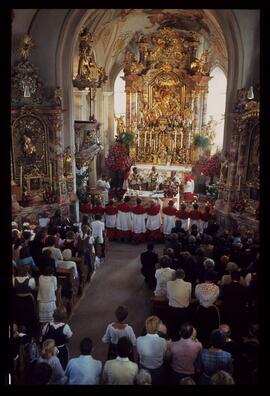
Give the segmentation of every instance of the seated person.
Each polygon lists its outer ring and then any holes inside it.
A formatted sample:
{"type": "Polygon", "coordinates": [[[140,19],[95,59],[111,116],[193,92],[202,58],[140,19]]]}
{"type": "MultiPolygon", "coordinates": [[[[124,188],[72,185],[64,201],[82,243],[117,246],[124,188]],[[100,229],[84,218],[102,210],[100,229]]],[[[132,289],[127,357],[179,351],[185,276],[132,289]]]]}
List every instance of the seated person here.
{"type": "Polygon", "coordinates": [[[72,253],[71,249],[66,249],[62,252],[63,258],[63,260],[58,260],[56,266],[56,268],[61,268],[68,269],[73,268],[74,270],[74,279],[78,279],[79,277],[77,269],[77,266],[75,262],[71,260],[72,258],[72,253]]]}

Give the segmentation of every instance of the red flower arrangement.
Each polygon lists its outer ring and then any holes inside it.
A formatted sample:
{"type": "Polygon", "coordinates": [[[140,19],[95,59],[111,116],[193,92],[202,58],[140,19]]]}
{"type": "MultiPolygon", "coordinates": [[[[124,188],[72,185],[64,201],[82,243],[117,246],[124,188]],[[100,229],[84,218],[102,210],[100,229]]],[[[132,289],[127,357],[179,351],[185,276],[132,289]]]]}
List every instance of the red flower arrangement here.
{"type": "Polygon", "coordinates": [[[194,166],[198,174],[199,173],[203,173],[204,175],[212,177],[221,175],[220,174],[220,168],[221,164],[219,155],[216,154],[210,157],[206,156],[202,156],[196,161],[194,166]]]}
{"type": "Polygon", "coordinates": [[[116,141],[114,145],[110,148],[109,153],[107,158],[105,158],[105,165],[111,170],[115,172],[117,171],[121,171],[125,172],[130,169],[131,165],[132,166],[133,162],[129,156],[128,157],[128,152],[126,147],[123,143],[116,141]]]}
{"type": "Polygon", "coordinates": [[[237,201],[239,202],[235,202],[232,206],[232,211],[236,213],[242,213],[245,209],[245,203],[242,201],[237,201]]]}

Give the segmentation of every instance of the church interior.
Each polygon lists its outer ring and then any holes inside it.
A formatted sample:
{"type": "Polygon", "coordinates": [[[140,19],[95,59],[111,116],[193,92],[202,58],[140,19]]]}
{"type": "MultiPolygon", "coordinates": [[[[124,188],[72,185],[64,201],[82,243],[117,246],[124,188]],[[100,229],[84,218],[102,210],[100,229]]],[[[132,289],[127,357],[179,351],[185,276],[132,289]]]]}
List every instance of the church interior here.
{"type": "Polygon", "coordinates": [[[259,260],[260,140],[260,10],[238,9],[13,9],[11,17],[11,145],[10,149],[13,311],[10,341],[13,357],[9,370],[9,384],[144,385],[237,385],[258,383],[259,330],[257,284],[257,267],[259,260]]]}

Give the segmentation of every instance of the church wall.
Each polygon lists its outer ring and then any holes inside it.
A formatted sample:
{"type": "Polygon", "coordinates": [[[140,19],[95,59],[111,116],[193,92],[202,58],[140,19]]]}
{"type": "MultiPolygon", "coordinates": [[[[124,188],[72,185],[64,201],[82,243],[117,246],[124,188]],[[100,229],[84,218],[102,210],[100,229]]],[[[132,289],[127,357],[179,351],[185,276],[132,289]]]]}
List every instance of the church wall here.
{"type": "Polygon", "coordinates": [[[244,61],[243,68],[242,81],[241,88],[248,88],[252,85],[254,85],[259,82],[259,77],[260,63],[257,61],[260,57],[260,33],[259,29],[260,19],[260,10],[233,10],[237,20],[241,34],[244,52],[244,61]]]}

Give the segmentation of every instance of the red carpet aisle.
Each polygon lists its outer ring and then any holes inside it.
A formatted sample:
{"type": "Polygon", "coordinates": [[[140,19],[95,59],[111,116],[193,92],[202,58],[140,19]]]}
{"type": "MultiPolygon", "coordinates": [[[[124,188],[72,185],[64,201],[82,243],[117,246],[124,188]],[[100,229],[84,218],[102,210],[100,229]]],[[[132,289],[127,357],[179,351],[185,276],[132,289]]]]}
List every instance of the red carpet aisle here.
{"type": "MultiPolygon", "coordinates": [[[[129,311],[129,315],[126,321],[133,327],[136,337],[140,335],[142,331],[145,318],[149,315],[150,309],[150,292],[144,282],[144,279],[140,272],[140,265],[139,256],[141,252],[146,250],[146,244],[136,245],[126,244],[111,242],[105,263],[100,266],[91,282],[87,287],[84,294],[69,323],[74,334],[69,345],[71,358],[79,354],[79,343],[82,338],[88,336],[93,340],[94,349],[92,357],[105,361],[107,357],[107,345],[102,343],[101,339],[105,332],[107,324],[115,320],[114,311],[118,305],[123,304],[127,306],[129,311]]],[[[157,245],[157,252],[160,253],[165,245],[157,245]]]]}

